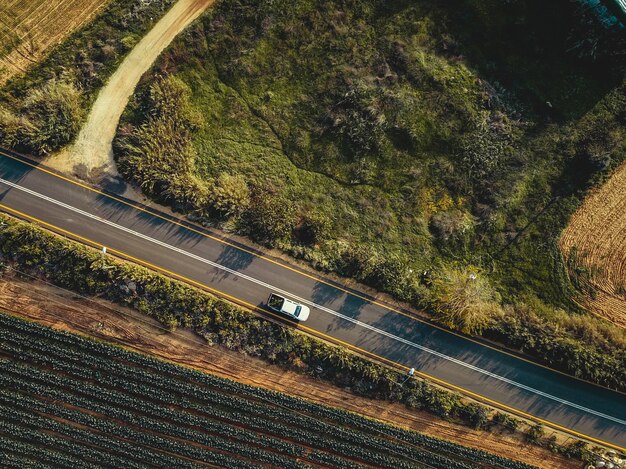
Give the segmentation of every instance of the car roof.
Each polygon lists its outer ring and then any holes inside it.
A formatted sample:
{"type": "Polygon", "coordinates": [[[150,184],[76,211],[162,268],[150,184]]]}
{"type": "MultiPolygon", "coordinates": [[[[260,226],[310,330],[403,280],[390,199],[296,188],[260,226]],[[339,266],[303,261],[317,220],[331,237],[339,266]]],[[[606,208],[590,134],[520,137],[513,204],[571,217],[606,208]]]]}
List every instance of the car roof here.
{"type": "Polygon", "coordinates": [[[282,311],[289,314],[293,315],[295,312],[296,307],[300,305],[299,304],[291,300],[287,299],[286,298],[282,306],[282,311]]]}

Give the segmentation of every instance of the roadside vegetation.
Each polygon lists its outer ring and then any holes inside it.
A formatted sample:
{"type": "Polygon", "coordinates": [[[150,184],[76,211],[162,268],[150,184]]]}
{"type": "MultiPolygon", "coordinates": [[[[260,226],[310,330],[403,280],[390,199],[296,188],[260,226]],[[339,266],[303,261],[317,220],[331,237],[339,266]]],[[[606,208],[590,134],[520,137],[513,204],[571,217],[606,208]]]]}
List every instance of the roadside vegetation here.
{"type": "Polygon", "coordinates": [[[347,412],[191,370],[111,346],[0,314],[1,369],[0,428],[1,454],[4,462],[11,461],[19,465],[36,464],[74,465],[78,467],[143,467],[156,463],[170,467],[197,467],[199,462],[228,467],[256,467],[260,464],[286,468],[323,467],[383,467],[406,468],[427,466],[439,468],[497,468],[523,469],[531,466],[388,425],[347,412]]]}
{"type": "Polygon", "coordinates": [[[94,250],[51,234],[31,224],[3,218],[4,226],[0,231],[0,251],[3,269],[13,269],[86,295],[106,299],[135,309],[158,320],[171,330],[181,327],[190,328],[206,340],[208,344],[218,344],[277,365],[324,380],[359,395],[405,404],[409,409],[425,410],[448,420],[483,430],[523,432],[527,440],[570,458],[586,458],[589,453],[586,445],[578,441],[560,445],[555,440],[514,417],[504,415],[478,403],[467,401],[457,394],[431,385],[420,379],[406,380],[405,374],[383,366],[356,355],[342,347],[337,347],[284,326],[256,316],[249,312],[191,287],[140,267],[110,259],[103,265],[100,254],[94,250]]]}
{"type": "Polygon", "coordinates": [[[315,268],[353,278],[429,312],[434,321],[458,331],[495,340],[567,373],[617,389],[624,389],[626,341],[623,331],[585,313],[571,299],[575,292],[568,279],[558,247],[558,237],[588,188],[604,179],[624,158],[625,86],[623,82],[623,54],[612,30],[596,28],[587,10],[562,0],[541,6],[529,0],[506,2],[457,0],[436,6],[427,2],[335,1],[257,2],[239,0],[221,2],[192,29],[175,41],[136,93],[120,125],[114,147],[120,172],[151,196],[196,219],[246,236],[309,262],[315,268]],[[587,46],[596,34],[593,52],[587,46]]]}

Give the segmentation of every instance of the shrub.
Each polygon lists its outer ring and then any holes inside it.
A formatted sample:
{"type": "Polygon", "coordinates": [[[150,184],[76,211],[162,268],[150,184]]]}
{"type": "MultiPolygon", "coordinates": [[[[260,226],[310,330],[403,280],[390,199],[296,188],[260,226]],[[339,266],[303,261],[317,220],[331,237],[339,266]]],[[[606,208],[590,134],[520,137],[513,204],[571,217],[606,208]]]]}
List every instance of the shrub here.
{"type": "Polygon", "coordinates": [[[544,437],[545,433],[543,426],[540,424],[529,426],[525,432],[525,436],[527,440],[532,443],[537,443],[544,437]]]}
{"type": "Polygon", "coordinates": [[[331,220],[322,213],[309,211],[304,215],[302,217],[299,224],[295,227],[294,235],[297,241],[305,245],[316,245],[328,239],[332,236],[331,231],[331,220]]]}
{"type": "Polygon", "coordinates": [[[211,206],[217,211],[219,216],[224,218],[240,216],[248,207],[250,203],[250,190],[244,178],[240,175],[231,175],[224,173],[220,174],[211,190],[210,199],[211,206]]]}
{"type": "Polygon", "coordinates": [[[195,175],[196,152],[191,145],[191,132],[198,124],[200,117],[189,109],[189,88],[177,78],[168,77],[155,81],[142,97],[145,118],[135,126],[126,128],[124,133],[119,133],[114,143],[114,148],[120,172],[128,179],[140,185],[143,190],[150,195],[159,199],[174,203],[176,207],[185,210],[196,210],[204,208],[208,204],[209,194],[207,185],[195,175]]]}
{"type": "Polygon", "coordinates": [[[477,273],[470,268],[463,269],[453,268],[446,268],[441,275],[433,281],[433,301],[432,306],[435,313],[435,319],[450,328],[465,333],[479,333],[492,322],[496,315],[501,311],[497,299],[497,295],[485,276],[477,273]]]}
{"type": "Polygon", "coordinates": [[[290,238],[297,224],[297,212],[295,206],[279,195],[263,192],[257,192],[252,198],[251,203],[245,215],[245,222],[247,226],[247,230],[251,237],[257,241],[271,245],[275,245],[279,241],[283,241],[290,238]]]}
{"type": "Polygon", "coordinates": [[[4,108],[0,108],[0,142],[9,147],[21,147],[27,151],[39,155],[43,155],[59,149],[73,140],[78,133],[85,114],[82,93],[69,79],[52,79],[38,88],[29,91],[15,115],[4,108]]]}

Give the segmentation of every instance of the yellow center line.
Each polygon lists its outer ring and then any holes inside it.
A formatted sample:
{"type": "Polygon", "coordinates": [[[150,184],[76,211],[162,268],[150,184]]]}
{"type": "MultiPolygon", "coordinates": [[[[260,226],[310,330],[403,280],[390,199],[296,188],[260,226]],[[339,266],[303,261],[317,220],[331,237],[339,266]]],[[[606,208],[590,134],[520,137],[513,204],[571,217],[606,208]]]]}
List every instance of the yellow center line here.
{"type": "MultiPolygon", "coordinates": [[[[539,422],[547,426],[602,445],[621,451],[626,452],[626,448],[595,438],[525,412],[468,390],[420,371],[415,371],[415,374],[447,388],[452,389],[481,401],[486,402],[495,407],[502,409],[531,420],[539,422]]],[[[219,296],[227,298],[237,304],[245,306],[254,312],[270,315],[284,323],[284,318],[278,315],[207,285],[118,250],[107,247],[107,252],[115,254],[122,258],[130,260],[184,281],[202,289],[209,291],[219,296]]],[[[328,335],[322,332],[303,325],[299,323],[295,328],[303,330],[315,336],[321,337],[333,343],[338,344],[364,355],[404,371],[408,371],[409,367],[328,335]]],[[[32,221],[90,245],[100,248],[104,247],[103,244],[74,233],[0,203],[0,209],[13,213],[21,217],[32,221]]]]}
{"type": "Polygon", "coordinates": [[[103,192],[95,188],[28,161],[26,156],[17,157],[0,149],[0,154],[57,178],[140,211],[205,237],[281,267],[336,289],[354,297],[361,299],[390,311],[457,337],[525,362],[591,385],[625,395],[626,397],[626,392],[611,389],[601,385],[547,366],[503,349],[447,329],[436,324],[420,318],[414,314],[409,314],[372,297],[367,297],[313,275],[277,261],[271,258],[200,230],[174,217],[166,216],[132,203],[108,193],[103,192]]]}

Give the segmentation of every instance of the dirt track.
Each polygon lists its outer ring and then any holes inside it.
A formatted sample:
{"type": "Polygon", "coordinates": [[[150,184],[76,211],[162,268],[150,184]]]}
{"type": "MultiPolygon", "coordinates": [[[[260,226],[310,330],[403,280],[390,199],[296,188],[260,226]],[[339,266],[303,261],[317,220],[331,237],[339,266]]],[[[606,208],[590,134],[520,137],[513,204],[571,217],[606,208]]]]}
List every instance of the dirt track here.
{"type": "Polygon", "coordinates": [[[0,308],[56,328],[81,333],[123,345],[135,350],[154,355],[210,373],[241,382],[287,393],[321,403],[345,409],[471,447],[478,448],[541,467],[566,469],[581,467],[580,462],[567,460],[535,446],[523,443],[519,438],[506,433],[501,434],[471,430],[466,427],[446,422],[425,412],[410,411],[402,405],[357,397],[348,391],[340,389],[316,379],[270,365],[260,360],[216,346],[210,347],[194,334],[187,331],[165,332],[156,322],[134,311],[107,303],[81,300],[46,284],[4,279],[0,280],[0,308]]]}
{"type": "Polygon", "coordinates": [[[72,170],[76,165],[82,165],[88,171],[98,168],[102,171],[116,174],[112,150],[112,143],[120,117],[141,77],[151,66],[161,53],[179,33],[211,5],[216,0],[179,0],[138,44],[131,51],[100,92],[91,110],[86,123],[72,148],[52,158],[50,163],[58,169],[64,171],[72,170]]]}
{"type": "MultiPolygon", "coordinates": [[[[576,278],[587,285],[594,291],[594,296],[588,295],[580,302],[592,312],[626,329],[626,164],[623,164],[604,185],[588,196],[582,205],[571,218],[569,226],[564,230],[560,242],[561,251],[567,260],[571,258],[572,248],[576,248],[576,267],[586,269],[588,274],[576,278]]],[[[570,275],[575,275],[571,268],[570,275]]]]}

